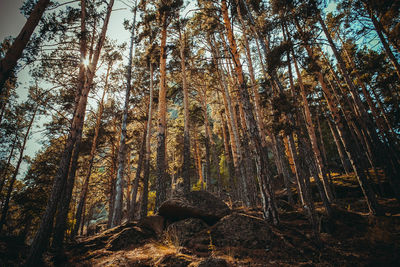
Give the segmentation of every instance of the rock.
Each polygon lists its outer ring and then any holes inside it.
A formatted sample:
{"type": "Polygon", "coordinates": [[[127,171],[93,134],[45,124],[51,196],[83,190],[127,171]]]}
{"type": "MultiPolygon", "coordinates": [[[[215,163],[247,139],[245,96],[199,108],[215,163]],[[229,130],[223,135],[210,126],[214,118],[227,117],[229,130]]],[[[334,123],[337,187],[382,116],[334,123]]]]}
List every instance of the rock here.
{"type": "Polygon", "coordinates": [[[282,199],[279,199],[278,202],[278,207],[284,211],[288,212],[293,211],[294,211],[293,205],[292,207],[287,201],[286,201],[282,199]]]}
{"type": "Polygon", "coordinates": [[[158,214],[169,220],[173,221],[177,221],[182,220],[188,218],[199,218],[211,225],[216,223],[220,219],[230,213],[229,207],[222,201],[209,192],[203,191],[193,191],[189,193],[176,196],[162,203],[158,210],[158,214]]]}
{"type": "Polygon", "coordinates": [[[112,236],[106,246],[106,249],[109,250],[114,251],[124,249],[129,247],[133,245],[140,245],[144,243],[144,241],[150,239],[154,237],[154,233],[153,232],[146,229],[143,229],[136,226],[126,228],[112,236]]]}
{"type": "Polygon", "coordinates": [[[229,266],[225,259],[219,258],[211,258],[211,257],[204,260],[199,263],[198,267],[227,267],[229,266]]]}
{"type": "Polygon", "coordinates": [[[209,227],[205,222],[200,219],[196,218],[189,218],[184,220],[178,221],[173,223],[168,226],[165,232],[165,238],[169,241],[176,245],[181,246],[187,243],[187,241],[199,232],[209,227]]]}
{"type": "Polygon", "coordinates": [[[103,231],[107,228],[107,222],[97,222],[99,223],[91,224],[90,224],[87,231],[87,235],[90,236],[99,233],[103,231]]]}
{"type": "Polygon", "coordinates": [[[139,221],[138,224],[139,227],[147,229],[152,231],[158,236],[160,236],[162,233],[164,229],[164,217],[156,215],[152,216],[147,216],[139,221]]]}
{"type": "Polygon", "coordinates": [[[181,255],[170,254],[165,256],[160,260],[160,261],[156,263],[156,266],[171,267],[184,267],[189,266],[189,265],[191,262],[185,256],[181,255]]]}
{"type": "Polygon", "coordinates": [[[238,213],[233,213],[233,214],[226,216],[210,228],[199,233],[188,242],[188,247],[196,249],[199,244],[209,244],[211,243],[217,247],[237,247],[251,249],[269,249],[274,239],[276,239],[268,223],[259,218],[238,213]]]}

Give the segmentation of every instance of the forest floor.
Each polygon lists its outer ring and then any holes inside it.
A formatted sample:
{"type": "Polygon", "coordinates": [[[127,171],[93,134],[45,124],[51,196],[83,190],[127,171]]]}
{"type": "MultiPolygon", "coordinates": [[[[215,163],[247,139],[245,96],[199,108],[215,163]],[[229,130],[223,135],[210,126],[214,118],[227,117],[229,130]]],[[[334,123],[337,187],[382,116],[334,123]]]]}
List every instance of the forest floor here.
{"type": "MultiPolygon", "coordinates": [[[[354,178],[350,176],[335,176],[333,180],[337,197],[334,207],[335,218],[328,221],[322,211],[322,204],[317,202],[316,208],[319,214],[320,242],[314,241],[312,228],[300,207],[292,207],[284,199],[285,191],[277,192],[280,203],[280,225],[273,226],[263,221],[260,209],[248,209],[241,207],[232,207],[232,213],[212,226],[205,226],[194,220],[187,221],[183,231],[188,231],[192,233],[163,233],[158,235],[142,227],[136,222],[126,223],[118,227],[110,229],[89,237],[79,237],[75,242],[68,245],[65,253],[60,257],[56,257],[50,253],[46,254],[46,265],[51,266],[201,266],[369,266],[400,266],[400,206],[394,198],[378,198],[385,211],[385,215],[378,217],[368,216],[366,204],[354,178]]],[[[27,247],[3,240],[0,244],[0,258],[6,266],[18,265],[26,254],[27,247]]]]}

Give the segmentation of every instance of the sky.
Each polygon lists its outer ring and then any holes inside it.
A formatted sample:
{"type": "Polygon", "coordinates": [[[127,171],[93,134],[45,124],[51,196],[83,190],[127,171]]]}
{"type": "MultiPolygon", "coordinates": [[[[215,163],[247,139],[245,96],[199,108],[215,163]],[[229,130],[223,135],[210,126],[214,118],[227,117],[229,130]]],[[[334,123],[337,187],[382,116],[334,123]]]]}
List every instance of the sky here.
{"type": "Polygon", "coordinates": [[[15,36],[20,30],[23,26],[26,20],[24,16],[19,12],[19,8],[22,6],[23,0],[0,0],[0,40],[2,40],[6,37],[11,36],[15,36]]]}
{"type": "MultiPolygon", "coordinates": [[[[16,37],[26,22],[26,18],[21,14],[19,10],[25,0],[0,0],[0,42],[9,36],[16,37]]],[[[123,28],[123,22],[125,19],[132,20],[133,16],[130,9],[126,4],[133,6],[134,0],[123,0],[125,1],[116,0],[114,6],[111,16],[107,33],[108,37],[115,40],[119,43],[128,42],[131,34],[123,28]]],[[[33,134],[28,141],[25,152],[24,154],[33,157],[37,151],[41,149],[40,140],[43,138],[40,132],[41,126],[47,119],[43,117],[36,122],[32,130],[33,134]]],[[[19,85],[17,89],[21,102],[25,99],[27,94],[28,88],[31,82],[29,78],[29,69],[26,68],[18,73],[18,81],[19,85]]],[[[19,176],[23,175],[26,171],[28,166],[23,163],[19,176]]],[[[69,0],[59,0],[58,3],[69,2],[69,0]]]]}
{"type": "MultiPolygon", "coordinates": [[[[16,37],[26,21],[26,18],[21,14],[19,9],[25,0],[0,0],[0,41],[9,36],[16,37]]],[[[116,0],[114,6],[111,16],[107,33],[108,37],[117,41],[117,43],[129,42],[130,34],[123,26],[124,19],[133,20],[133,15],[130,9],[127,5],[133,6],[134,0],[116,0]]],[[[39,142],[42,138],[40,131],[41,126],[46,119],[42,117],[36,124],[33,130],[33,134],[28,142],[25,154],[33,158],[35,154],[41,147],[39,142]]],[[[16,91],[19,93],[21,101],[25,99],[30,84],[29,73],[29,69],[27,67],[18,73],[18,79],[19,85],[16,91]]],[[[326,11],[334,10],[335,6],[334,2],[330,1],[326,11]]],[[[28,166],[24,166],[20,174],[23,174],[26,170],[28,166]]],[[[58,3],[69,2],[69,0],[59,0],[58,3]]]]}

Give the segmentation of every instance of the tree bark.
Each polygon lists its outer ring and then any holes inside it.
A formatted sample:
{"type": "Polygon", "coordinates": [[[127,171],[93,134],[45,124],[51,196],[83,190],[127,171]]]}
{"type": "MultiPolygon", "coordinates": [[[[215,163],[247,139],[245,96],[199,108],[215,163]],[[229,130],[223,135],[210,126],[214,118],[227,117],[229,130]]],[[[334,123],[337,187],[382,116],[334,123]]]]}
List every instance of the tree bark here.
{"type": "Polygon", "coordinates": [[[226,121],[224,117],[224,114],[220,113],[220,116],[222,125],[221,125],[224,142],[224,152],[228,169],[229,181],[228,187],[228,191],[232,194],[234,194],[235,185],[234,174],[234,167],[232,159],[232,152],[231,148],[229,144],[230,142],[229,137],[227,131],[227,125],[226,121]]]}
{"type": "Polygon", "coordinates": [[[129,57],[127,69],[127,78],[125,96],[124,110],[122,119],[121,134],[119,149],[118,154],[118,165],[117,178],[115,182],[115,187],[116,191],[114,205],[112,212],[112,219],[111,228],[121,224],[123,212],[123,188],[124,184],[123,181],[125,168],[126,154],[126,145],[127,127],[127,123],[129,107],[129,102],[131,90],[132,70],[132,63],[134,47],[136,21],[137,5],[137,1],[135,1],[133,22],[131,32],[130,48],[129,53],[129,57]]]}
{"type": "MultiPolygon", "coordinates": [[[[71,130],[68,136],[64,151],[62,155],[57,173],[54,179],[52,190],[47,204],[46,209],[41,221],[39,229],[33,241],[26,264],[29,265],[36,265],[40,263],[42,254],[46,249],[50,236],[55,213],[62,191],[67,179],[73,149],[80,133],[81,133],[80,125],[83,125],[82,121],[84,121],[88,94],[90,90],[95,72],[101,49],[104,43],[108,24],[114,0],[111,0],[108,6],[107,13],[99,39],[97,43],[93,60],[87,69],[87,75],[85,75],[85,82],[82,90],[78,89],[81,93],[72,122],[71,130]]],[[[86,12],[84,11],[85,7],[84,0],[82,0],[82,20],[85,21],[86,12]]]]}
{"type": "Polygon", "coordinates": [[[3,92],[4,85],[7,80],[17,64],[18,59],[22,56],[22,52],[26,47],[30,39],[32,34],[39,22],[42,17],[45,10],[49,4],[51,0],[39,0],[35,6],[33,10],[25,24],[19,34],[14,41],[12,45],[7,52],[0,62],[0,96],[3,92]]]}
{"type": "MultiPolygon", "coordinates": [[[[322,72],[317,72],[319,73],[315,73],[324,93],[325,98],[332,117],[339,133],[340,138],[341,138],[346,152],[356,176],[360,186],[366,199],[370,213],[374,215],[378,215],[382,213],[381,207],[378,203],[372,190],[371,186],[366,177],[362,169],[360,168],[358,155],[354,151],[351,146],[351,141],[345,128],[341,117],[338,108],[334,105],[333,101],[333,97],[328,87],[325,82],[322,72]]],[[[315,57],[312,50],[310,46],[305,43],[302,45],[305,47],[309,57],[315,60],[315,57]]],[[[304,33],[299,24],[297,20],[295,20],[296,26],[298,31],[302,37],[304,37],[304,33]]],[[[314,63],[318,64],[317,62],[314,63]]]]}
{"type": "Polygon", "coordinates": [[[183,159],[182,171],[183,183],[183,188],[185,193],[189,193],[191,188],[190,181],[190,138],[189,131],[190,127],[189,108],[189,98],[186,73],[186,60],[185,56],[186,38],[186,32],[181,33],[181,29],[179,29],[180,43],[180,51],[182,83],[183,90],[184,118],[184,136],[183,159]]]}
{"type": "Polygon", "coordinates": [[[135,216],[135,211],[137,207],[137,203],[136,198],[137,200],[137,194],[139,186],[139,183],[143,166],[144,156],[146,149],[147,123],[145,123],[144,128],[142,140],[139,153],[138,163],[135,177],[134,184],[133,184],[130,198],[131,200],[129,213],[128,220],[133,220],[135,216]]]}
{"type": "Polygon", "coordinates": [[[110,64],[107,69],[106,77],[105,86],[103,93],[98,109],[95,128],[95,131],[92,143],[90,155],[89,160],[88,171],[86,175],[84,180],[84,184],[80,195],[75,217],[76,221],[71,236],[73,239],[77,235],[79,228],[82,216],[83,207],[84,207],[87,195],[89,184],[91,174],[95,156],[97,145],[97,139],[99,134],[101,122],[102,117],[104,109],[104,97],[108,90],[108,79],[111,67],[110,64]]]}
{"type": "MultiPolygon", "coordinates": [[[[224,100],[226,103],[231,126],[232,133],[234,138],[231,138],[231,143],[235,144],[234,163],[236,158],[237,173],[240,180],[237,184],[238,194],[244,203],[245,206],[250,206],[250,200],[246,181],[247,177],[246,171],[243,165],[243,149],[240,138],[238,122],[233,102],[233,98],[230,93],[228,83],[225,74],[220,71],[220,76],[222,84],[224,91],[224,100]]],[[[220,31],[220,36],[222,43],[224,47],[225,53],[226,58],[229,59],[228,48],[225,42],[224,36],[220,31]]],[[[218,59],[220,57],[219,53],[218,48],[214,49],[215,54],[214,57],[218,59]]]]}
{"type": "MultiPolygon", "coordinates": [[[[4,184],[5,184],[7,177],[8,173],[8,169],[9,167],[14,154],[14,150],[16,146],[18,139],[18,131],[16,131],[13,143],[11,147],[11,150],[7,160],[7,162],[4,167],[5,168],[1,170],[1,173],[2,177],[0,183],[0,193],[2,192],[4,184]]],[[[19,128],[19,124],[17,124],[17,129],[19,128]]]]}
{"type": "Polygon", "coordinates": [[[279,224],[279,218],[275,201],[275,197],[272,188],[272,180],[270,176],[270,172],[268,169],[268,164],[267,160],[263,155],[262,144],[258,129],[254,118],[253,111],[243,74],[242,66],[240,61],[236,43],[230,22],[227,9],[226,0],[221,0],[221,5],[225,28],[227,33],[233,60],[239,85],[239,93],[240,101],[242,102],[246,118],[247,129],[255,148],[255,158],[257,167],[258,177],[263,203],[263,207],[264,217],[271,220],[274,224],[279,224]]]}
{"type": "Polygon", "coordinates": [[[166,57],[167,59],[166,48],[167,31],[168,21],[167,23],[168,15],[168,11],[163,11],[161,15],[161,33],[160,56],[160,88],[159,92],[158,113],[158,125],[157,148],[157,168],[156,191],[156,196],[155,209],[157,210],[161,203],[166,200],[167,183],[166,162],[166,114],[167,110],[166,87],[166,57]]]}
{"type": "Polygon", "coordinates": [[[3,205],[2,210],[0,221],[0,234],[5,223],[9,207],[9,203],[14,185],[15,182],[19,172],[20,166],[21,165],[26,144],[28,140],[29,134],[32,126],[39,107],[38,104],[35,108],[30,121],[29,122],[28,127],[24,136],[23,142],[19,152],[19,156],[13,175],[10,180],[8,190],[7,189],[7,194],[3,205]]]}
{"type": "MultiPolygon", "coordinates": [[[[308,133],[310,139],[313,152],[318,169],[318,173],[322,178],[324,189],[326,196],[329,202],[333,202],[334,198],[331,187],[327,178],[325,168],[319,147],[318,146],[317,139],[311,113],[309,106],[308,100],[306,94],[305,88],[303,84],[301,74],[297,64],[297,61],[294,55],[293,50],[292,52],[293,60],[299,84],[300,90],[300,94],[302,98],[303,105],[305,118],[305,122],[308,133]]],[[[319,179],[319,177],[315,177],[315,179],[319,179]]]]}
{"type": "Polygon", "coordinates": [[[148,208],[148,189],[150,169],[151,143],[151,130],[152,126],[153,108],[153,93],[154,89],[153,82],[153,64],[150,59],[150,88],[149,97],[148,118],[147,122],[146,141],[146,148],[144,164],[143,187],[143,194],[140,212],[140,218],[143,218],[147,216],[148,208]]]}
{"type": "Polygon", "coordinates": [[[194,136],[193,134],[194,143],[194,147],[195,163],[198,175],[200,185],[202,190],[204,189],[204,180],[202,170],[202,164],[200,152],[199,146],[199,142],[197,136],[197,132],[198,131],[194,130],[194,136]]]}
{"type": "Polygon", "coordinates": [[[400,80],[400,65],[390,48],[383,34],[383,28],[381,24],[377,19],[373,11],[370,7],[368,7],[367,3],[363,3],[371,20],[373,24],[384,49],[386,53],[394,67],[397,75],[400,80]]]}

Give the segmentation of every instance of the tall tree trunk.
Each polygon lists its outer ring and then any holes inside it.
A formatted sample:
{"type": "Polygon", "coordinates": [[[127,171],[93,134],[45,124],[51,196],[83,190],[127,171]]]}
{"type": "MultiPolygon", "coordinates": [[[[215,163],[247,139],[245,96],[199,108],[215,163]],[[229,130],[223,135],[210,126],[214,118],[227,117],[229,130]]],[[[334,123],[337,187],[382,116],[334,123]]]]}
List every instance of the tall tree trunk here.
{"type": "Polygon", "coordinates": [[[22,162],[25,148],[30,132],[32,126],[39,107],[38,104],[35,108],[30,121],[29,122],[28,127],[24,136],[24,138],[20,149],[19,154],[18,160],[13,174],[10,180],[9,185],[7,192],[7,194],[3,205],[2,210],[0,221],[0,234],[5,223],[9,207],[9,203],[14,185],[15,182],[19,172],[20,166],[22,162]]]}
{"type": "Polygon", "coordinates": [[[259,132],[254,118],[252,105],[251,105],[246,83],[245,84],[243,73],[242,66],[240,61],[236,43],[233,33],[229,18],[226,4],[226,0],[221,0],[221,5],[225,28],[227,33],[233,60],[234,62],[236,73],[239,84],[239,93],[240,101],[242,102],[246,118],[247,129],[255,148],[255,158],[257,167],[258,177],[263,203],[263,211],[266,219],[270,219],[274,224],[278,224],[279,220],[274,193],[272,189],[272,180],[270,176],[270,171],[268,168],[268,164],[267,160],[263,154],[262,144],[259,132]]]}
{"type": "Polygon", "coordinates": [[[304,181],[305,173],[301,166],[297,152],[297,151],[293,136],[293,132],[292,134],[288,135],[288,146],[290,154],[293,160],[295,173],[296,180],[298,189],[297,187],[298,192],[297,193],[299,198],[302,205],[303,206],[308,204],[306,204],[305,191],[305,186],[304,181]]]}
{"type": "Polygon", "coordinates": [[[288,197],[288,201],[290,204],[294,204],[293,199],[292,193],[290,185],[292,177],[292,172],[291,172],[287,156],[286,157],[284,143],[282,136],[278,135],[276,138],[278,153],[281,157],[280,161],[282,165],[282,171],[284,182],[287,192],[288,197]]]}
{"type": "Polygon", "coordinates": [[[127,186],[126,195],[126,210],[124,215],[123,216],[129,220],[129,212],[131,209],[131,195],[133,190],[132,182],[133,182],[131,177],[132,175],[131,168],[132,162],[131,160],[132,150],[133,149],[129,148],[128,157],[128,161],[126,169],[126,188],[127,186]]]}
{"type": "Polygon", "coordinates": [[[204,190],[204,180],[202,170],[202,164],[200,152],[199,145],[199,143],[196,130],[194,130],[194,136],[193,134],[194,143],[194,147],[195,163],[198,175],[199,181],[202,190],[203,188],[204,190]]]}
{"type": "MultiPolygon", "coordinates": [[[[262,144],[265,156],[267,154],[267,144],[265,139],[266,135],[263,123],[263,117],[260,105],[260,98],[258,90],[258,84],[255,78],[253,65],[250,48],[247,36],[248,34],[247,28],[243,19],[241,12],[240,5],[237,5],[237,10],[239,17],[240,22],[243,30],[243,37],[248,65],[250,77],[252,84],[251,88],[252,88],[254,108],[255,112],[255,116],[257,124],[261,137],[262,144]]],[[[276,158],[279,162],[277,166],[282,174],[284,181],[288,194],[288,199],[289,203],[293,203],[292,195],[289,184],[290,176],[289,171],[288,173],[285,160],[285,156],[276,154],[276,158]]],[[[278,150],[275,151],[279,154],[278,150]]],[[[271,139],[273,137],[270,135],[271,139]]]]}
{"type": "Polygon", "coordinates": [[[109,193],[108,191],[109,199],[109,208],[107,225],[107,229],[111,228],[112,218],[112,211],[114,206],[115,198],[115,182],[116,178],[117,160],[118,162],[117,155],[118,147],[120,135],[120,130],[117,134],[117,129],[115,121],[117,120],[114,116],[113,131],[118,136],[117,145],[112,139],[110,140],[111,144],[111,174],[108,181],[109,187],[109,193]]]}
{"type": "MultiPolygon", "coordinates": [[[[328,199],[327,192],[320,180],[319,175],[320,175],[320,171],[317,166],[317,162],[315,154],[311,152],[312,146],[307,145],[310,138],[309,129],[307,128],[307,124],[306,117],[305,112],[301,114],[296,112],[297,122],[292,123],[297,126],[298,129],[300,129],[297,135],[299,142],[298,148],[301,155],[301,159],[302,160],[298,161],[299,167],[302,172],[304,179],[304,186],[305,184],[304,193],[305,193],[304,198],[310,197],[310,201],[312,202],[311,190],[309,178],[305,172],[308,168],[310,176],[313,176],[319,192],[321,198],[327,214],[330,218],[332,215],[332,211],[330,203],[328,199]]],[[[293,60],[300,87],[300,94],[303,95],[301,92],[305,94],[305,90],[304,86],[294,53],[293,49],[291,49],[293,56],[293,60]]],[[[293,77],[290,71],[289,76],[292,93],[293,95],[297,95],[295,91],[293,77]]],[[[311,208],[307,205],[306,209],[308,208],[312,209],[308,211],[312,222],[314,221],[313,217],[312,219],[314,207],[311,208]]],[[[308,107],[308,102],[307,98],[303,105],[308,107]]],[[[288,141],[294,137],[289,136],[288,141]]],[[[325,181],[330,187],[329,181],[325,181]]],[[[311,118],[311,114],[309,114],[309,118],[311,118]]],[[[315,130],[314,132],[314,138],[315,136],[315,130]]],[[[296,154],[294,151],[292,154],[296,154]]],[[[314,230],[316,227],[314,224],[314,230]]],[[[316,235],[317,239],[319,237],[316,235]]],[[[314,127],[311,128],[314,130],[314,127]]]]}
{"type": "Polygon", "coordinates": [[[349,162],[346,154],[344,150],[343,145],[338,134],[336,129],[330,119],[331,118],[327,118],[326,121],[327,121],[329,126],[334,140],[336,145],[339,156],[340,159],[344,170],[346,174],[350,174],[351,170],[351,165],[350,167],[349,162]]]}
{"type": "Polygon", "coordinates": [[[119,149],[118,154],[118,167],[117,178],[115,182],[115,187],[116,191],[114,205],[112,212],[112,219],[111,228],[121,224],[122,219],[123,203],[123,181],[125,168],[126,152],[127,121],[129,108],[129,102],[131,90],[132,76],[132,64],[134,47],[135,33],[136,22],[137,6],[137,1],[135,1],[134,10],[134,15],[132,27],[131,32],[131,37],[130,44],[129,57],[127,69],[127,75],[124,110],[122,119],[121,134],[119,149]]]}
{"type": "Polygon", "coordinates": [[[232,152],[229,144],[230,142],[229,137],[227,131],[227,125],[226,121],[224,117],[224,114],[220,113],[220,117],[221,119],[222,125],[221,125],[224,142],[224,154],[225,156],[228,169],[228,173],[229,177],[228,182],[229,182],[228,187],[228,192],[233,193],[235,188],[234,171],[234,167],[232,159],[232,152]]]}
{"type": "Polygon", "coordinates": [[[392,151],[387,148],[385,144],[382,144],[380,139],[377,134],[376,129],[377,127],[368,114],[364,105],[355,86],[348,73],[343,59],[341,55],[338,51],[326,26],[320,14],[319,13],[318,19],[333,51],[338,63],[338,65],[344,77],[355,105],[357,111],[359,115],[359,123],[362,129],[368,137],[364,140],[367,146],[371,152],[372,166],[376,169],[376,165],[378,164],[381,157],[386,158],[387,153],[392,154],[391,157],[388,157],[379,164],[385,166],[385,170],[387,177],[391,174],[396,172],[396,159],[393,163],[392,157],[397,157],[392,151]],[[394,168],[390,168],[385,162],[392,162],[394,168]]]}
{"type": "MultiPolygon", "coordinates": [[[[360,162],[358,157],[352,148],[350,139],[346,130],[338,109],[333,103],[333,97],[326,83],[322,72],[317,72],[319,73],[315,73],[321,86],[331,114],[343,143],[346,152],[355,173],[357,179],[365,197],[368,205],[369,210],[371,214],[378,215],[382,213],[381,207],[378,203],[372,190],[371,186],[366,177],[363,171],[360,167],[359,162],[360,162]]],[[[307,51],[309,57],[315,60],[315,57],[312,50],[310,46],[306,44],[303,44],[307,51]]],[[[299,24],[297,20],[295,20],[296,26],[298,31],[302,37],[304,37],[304,33],[299,24]]],[[[318,64],[317,62],[314,63],[318,64]]]]}
{"type": "Polygon", "coordinates": [[[252,152],[255,149],[251,146],[250,138],[246,129],[246,125],[245,116],[242,103],[238,100],[236,96],[234,96],[234,99],[237,104],[238,109],[238,113],[237,115],[240,119],[238,122],[239,129],[243,130],[242,131],[242,139],[241,146],[243,150],[243,156],[244,156],[242,161],[245,166],[244,168],[246,173],[246,186],[248,193],[249,202],[251,207],[256,207],[257,198],[256,181],[255,177],[256,177],[254,170],[256,169],[253,159],[254,157],[252,152]]]}
{"type": "Polygon", "coordinates": [[[206,177],[205,176],[206,190],[208,191],[213,191],[211,179],[212,179],[211,174],[211,163],[210,159],[211,155],[210,143],[211,135],[209,129],[208,121],[207,102],[207,87],[206,84],[203,88],[203,91],[201,96],[202,107],[204,119],[205,137],[205,165],[206,173],[205,171],[206,177]]]}
{"type": "Polygon", "coordinates": [[[147,122],[146,141],[146,148],[144,164],[143,186],[143,190],[140,214],[140,218],[143,218],[147,216],[148,208],[148,197],[149,181],[150,167],[151,145],[150,147],[151,141],[151,130],[152,126],[153,108],[153,93],[154,89],[153,82],[153,64],[151,60],[149,61],[150,67],[150,88],[149,97],[148,118],[147,122]]]}
{"type": "MultiPolygon", "coordinates": [[[[329,180],[332,189],[332,193],[333,193],[335,198],[336,198],[336,194],[332,179],[330,172],[330,168],[328,166],[328,160],[326,151],[325,146],[325,144],[321,127],[320,119],[320,115],[317,115],[317,127],[320,139],[320,146],[322,154],[323,160],[326,170],[329,180]]],[[[319,110],[320,113],[322,113],[322,110],[319,110]]]]}
{"type": "Polygon", "coordinates": [[[75,217],[76,221],[74,228],[71,234],[72,239],[77,235],[79,228],[82,216],[83,207],[84,207],[87,195],[90,178],[94,161],[97,145],[97,139],[99,134],[101,122],[102,117],[104,109],[104,97],[108,90],[108,79],[111,67],[110,63],[107,69],[105,85],[100,103],[98,109],[96,121],[94,137],[93,138],[91,149],[89,160],[88,171],[85,177],[84,182],[80,195],[75,217]]]}
{"type": "MultiPolygon", "coordinates": [[[[310,222],[313,227],[314,231],[314,235],[319,239],[319,233],[317,220],[317,216],[311,194],[311,189],[309,183],[309,178],[304,171],[306,166],[304,166],[304,161],[300,160],[300,158],[304,158],[303,152],[298,155],[296,147],[292,133],[288,137],[288,146],[293,160],[299,192],[298,193],[301,203],[309,218],[310,222]]],[[[300,152],[302,152],[300,148],[300,152]]]]}
{"type": "Polygon", "coordinates": [[[6,84],[3,86],[6,86],[7,90],[5,93],[0,93],[0,124],[1,126],[6,109],[7,103],[8,105],[8,100],[10,95],[11,87],[11,86],[6,84]]]}
{"type": "MultiPolygon", "coordinates": [[[[303,105],[305,118],[305,122],[308,133],[311,143],[313,152],[318,169],[318,173],[322,178],[324,189],[327,198],[330,203],[334,199],[331,187],[327,178],[325,168],[320,150],[318,146],[317,139],[310,109],[304,85],[302,79],[300,71],[297,64],[297,61],[294,55],[293,50],[292,53],[295,68],[300,88],[300,94],[302,98],[303,105]]],[[[315,177],[315,179],[319,179],[319,177],[315,177]]]]}
{"type": "Polygon", "coordinates": [[[33,32],[41,19],[45,10],[49,4],[51,0],[39,0],[36,4],[33,10],[21,31],[14,41],[12,45],[8,50],[4,57],[0,62],[0,95],[4,94],[3,93],[4,85],[7,80],[17,64],[18,59],[22,56],[22,53],[29,41],[33,32]]]}
{"type": "Polygon", "coordinates": [[[136,198],[137,200],[137,194],[139,186],[139,183],[143,166],[143,164],[146,148],[147,125],[147,124],[148,123],[145,123],[144,128],[142,140],[139,153],[138,164],[134,182],[132,189],[130,198],[131,200],[130,206],[130,210],[128,212],[128,218],[129,220],[133,220],[135,216],[135,211],[137,208],[137,203],[136,198]]]}
{"type": "Polygon", "coordinates": [[[400,65],[390,48],[383,34],[383,29],[382,25],[377,19],[374,13],[372,8],[369,7],[367,3],[363,3],[369,16],[373,24],[384,49],[384,50],[389,58],[389,59],[393,65],[397,74],[400,80],[400,65]]]}
{"type": "MultiPolygon", "coordinates": [[[[62,192],[60,203],[59,203],[56,215],[56,221],[53,232],[53,236],[51,246],[52,250],[56,251],[57,253],[61,252],[63,244],[64,236],[67,224],[68,217],[68,213],[70,206],[70,202],[74,185],[77,167],[78,167],[78,161],[82,136],[82,131],[80,132],[76,141],[72,156],[68,177],[64,188],[62,192]]],[[[83,120],[82,122],[82,126],[80,126],[81,131],[83,127],[83,120]]]]}
{"type": "Polygon", "coordinates": [[[181,31],[179,28],[180,44],[180,57],[181,61],[182,81],[183,92],[184,116],[184,131],[183,164],[182,168],[183,184],[183,188],[185,193],[189,192],[191,187],[190,182],[190,140],[189,131],[190,127],[189,112],[189,98],[186,73],[186,60],[185,56],[186,38],[186,32],[181,33],[181,31]]]}
{"type": "MultiPolygon", "coordinates": [[[[379,104],[379,100],[377,97],[376,100],[378,103],[379,111],[376,107],[370,94],[357,69],[357,67],[353,59],[350,54],[347,50],[343,41],[339,35],[339,38],[342,44],[344,52],[346,56],[347,60],[353,69],[355,73],[359,83],[362,89],[363,94],[374,118],[381,132],[385,135],[388,140],[390,146],[394,145],[397,149],[399,148],[398,137],[396,136],[391,124],[388,119],[385,111],[379,104]],[[381,116],[382,113],[382,118],[381,116]]],[[[374,90],[371,88],[372,92],[374,90]]]]}
{"type": "MultiPolygon", "coordinates": [[[[62,192],[61,201],[58,208],[58,212],[56,216],[56,222],[53,235],[52,243],[52,247],[55,251],[60,252],[62,248],[65,232],[67,230],[67,226],[68,214],[76,175],[76,171],[78,166],[78,160],[80,151],[80,147],[82,140],[82,134],[84,123],[84,119],[82,119],[79,126],[78,134],[73,151],[67,180],[66,185],[62,192]]],[[[100,55],[101,47],[99,49],[99,43],[96,47],[96,51],[93,51],[94,40],[92,40],[92,44],[90,56],[92,60],[88,67],[87,78],[87,82],[85,86],[91,87],[94,79],[95,72],[100,55]]],[[[100,36],[99,42],[104,42],[106,30],[109,25],[103,24],[102,34],[104,34],[100,36]]],[[[106,15],[106,19],[107,23],[111,14],[112,7],[108,6],[108,11],[106,15]]]]}
{"type": "MultiPolygon", "coordinates": [[[[234,117],[233,107],[225,75],[219,66],[219,61],[220,55],[215,41],[214,36],[209,36],[208,40],[209,44],[212,49],[213,56],[213,60],[216,67],[219,78],[220,86],[223,90],[223,98],[226,115],[227,119],[227,123],[230,139],[231,144],[234,169],[235,171],[230,175],[234,175],[240,178],[242,183],[246,178],[243,166],[241,163],[242,157],[240,139],[238,131],[237,122],[234,117]]],[[[238,186],[233,188],[235,196],[241,195],[235,190],[239,190],[238,186]]],[[[242,192],[247,199],[247,190],[242,192]]]]}
{"type": "MultiPolygon", "coordinates": [[[[46,209],[41,221],[39,229],[33,241],[27,260],[27,265],[36,265],[41,261],[41,257],[47,246],[50,236],[55,212],[63,189],[67,179],[73,149],[80,133],[81,133],[80,125],[83,125],[88,95],[92,84],[101,49],[104,43],[109,20],[114,2],[114,0],[110,0],[102,30],[95,50],[94,57],[91,63],[87,68],[87,73],[82,91],[78,89],[81,93],[72,122],[71,130],[68,136],[64,151],[62,155],[57,173],[54,179],[52,190],[47,204],[46,209]]],[[[86,14],[84,0],[81,1],[82,15],[81,19],[84,25],[86,14]]]]}
{"type": "Polygon", "coordinates": [[[168,21],[167,23],[168,15],[168,11],[163,11],[161,15],[161,27],[160,60],[160,88],[159,92],[158,113],[158,125],[157,148],[157,168],[156,191],[156,196],[155,209],[157,210],[161,203],[166,200],[167,188],[166,158],[166,115],[167,110],[166,87],[166,57],[167,59],[166,48],[167,31],[168,21]]]}
{"type": "MultiPolygon", "coordinates": [[[[235,110],[233,98],[229,90],[229,86],[224,73],[220,72],[220,76],[223,84],[224,92],[224,101],[226,100],[227,105],[228,109],[227,109],[231,123],[231,127],[236,147],[235,151],[236,151],[237,172],[240,179],[238,186],[239,194],[238,194],[244,203],[245,206],[250,206],[250,201],[249,194],[247,186],[247,174],[243,162],[244,157],[242,144],[241,143],[237,116],[235,110]]],[[[228,62],[228,69],[229,71],[230,64],[229,60],[230,56],[228,52],[229,50],[226,44],[224,35],[220,32],[220,36],[225,53],[226,59],[228,62]]],[[[215,54],[216,58],[219,58],[219,53],[218,49],[215,49],[215,54]]]]}
{"type": "MultiPolygon", "coordinates": [[[[4,169],[1,170],[1,175],[2,175],[0,183],[0,193],[1,193],[5,184],[8,174],[8,170],[12,159],[14,155],[14,150],[17,144],[18,138],[18,131],[16,131],[12,146],[11,145],[11,150],[7,159],[7,163],[5,164],[4,169]]],[[[18,123],[16,128],[18,129],[19,127],[19,123],[18,123]]]]}

